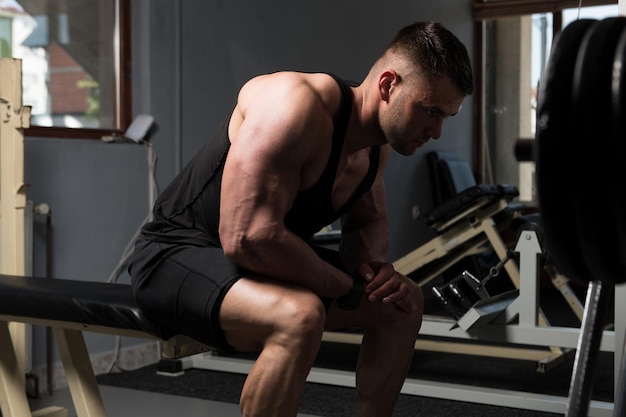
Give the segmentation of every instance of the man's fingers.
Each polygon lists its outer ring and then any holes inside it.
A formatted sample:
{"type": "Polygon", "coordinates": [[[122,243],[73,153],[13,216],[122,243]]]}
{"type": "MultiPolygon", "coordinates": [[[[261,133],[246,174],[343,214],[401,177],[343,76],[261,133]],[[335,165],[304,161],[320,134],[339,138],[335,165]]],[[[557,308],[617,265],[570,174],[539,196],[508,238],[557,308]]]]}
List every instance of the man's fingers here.
{"type": "Polygon", "coordinates": [[[370,300],[381,299],[390,296],[396,292],[402,283],[399,274],[395,274],[385,280],[382,284],[376,288],[374,288],[375,282],[369,285],[368,286],[367,290],[369,293],[370,300]]]}
{"type": "MultiPolygon", "coordinates": [[[[372,280],[368,281],[368,284],[366,288],[366,291],[368,294],[376,291],[380,288],[387,284],[388,281],[393,278],[394,274],[396,274],[395,270],[391,264],[382,264],[378,269],[375,274],[372,280]]],[[[380,290],[377,295],[377,296],[381,295],[380,290]]]]}
{"type": "Polygon", "coordinates": [[[375,275],[375,273],[371,266],[366,264],[361,264],[357,267],[357,271],[358,276],[362,278],[365,282],[370,282],[374,279],[375,275]]]}

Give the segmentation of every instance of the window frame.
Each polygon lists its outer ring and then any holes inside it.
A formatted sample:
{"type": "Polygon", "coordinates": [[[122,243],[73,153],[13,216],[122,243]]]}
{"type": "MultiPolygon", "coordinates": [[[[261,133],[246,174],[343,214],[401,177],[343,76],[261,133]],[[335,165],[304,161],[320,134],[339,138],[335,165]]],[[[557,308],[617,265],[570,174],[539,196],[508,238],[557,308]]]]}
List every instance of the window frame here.
{"type": "Polygon", "coordinates": [[[28,137],[33,137],[75,139],[100,139],[105,136],[121,136],[132,120],[131,51],[131,0],[118,0],[117,20],[119,27],[119,47],[118,51],[119,57],[119,88],[117,100],[118,106],[116,110],[117,116],[116,128],[80,128],[49,126],[41,126],[33,125],[24,130],[24,135],[28,137]]]}
{"type": "MultiPolygon", "coordinates": [[[[559,13],[566,9],[577,8],[581,5],[581,0],[481,0],[476,0],[473,5],[473,10],[474,20],[479,21],[493,19],[501,17],[525,15],[544,13],[559,13]]],[[[617,4],[618,0],[585,0],[582,6],[587,7],[611,4],[617,4]]]]}
{"type": "MultiPolygon", "coordinates": [[[[474,34],[474,67],[476,89],[475,87],[473,96],[474,114],[472,151],[474,164],[475,176],[478,182],[486,182],[490,179],[485,176],[484,148],[486,139],[484,132],[485,117],[484,112],[485,98],[483,93],[485,84],[484,63],[484,25],[485,21],[505,17],[527,15],[538,13],[553,13],[553,39],[562,30],[563,10],[571,8],[578,8],[581,4],[581,0],[475,0],[473,4],[474,34]]],[[[618,4],[618,0],[585,0],[583,7],[618,4]]]]}

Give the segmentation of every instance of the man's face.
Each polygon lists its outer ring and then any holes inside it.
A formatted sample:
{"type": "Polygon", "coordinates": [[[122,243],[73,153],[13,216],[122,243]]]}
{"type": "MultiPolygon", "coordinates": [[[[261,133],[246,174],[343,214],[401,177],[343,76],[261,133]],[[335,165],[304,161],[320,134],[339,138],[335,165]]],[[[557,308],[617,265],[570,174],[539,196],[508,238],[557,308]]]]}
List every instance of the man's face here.
{"type": "Polygon", "coordinates": [[[456,114],[460,109],[464,96],[446,76],[431,80],[402,81],[390,95],[388,106],[380,114],[380,124],[388,142],[396,151],[403,155],[412,155],[416,149],[424,145],[430,138],[437,139],[441,136],[442,126],[445,119],[456,114]]]}

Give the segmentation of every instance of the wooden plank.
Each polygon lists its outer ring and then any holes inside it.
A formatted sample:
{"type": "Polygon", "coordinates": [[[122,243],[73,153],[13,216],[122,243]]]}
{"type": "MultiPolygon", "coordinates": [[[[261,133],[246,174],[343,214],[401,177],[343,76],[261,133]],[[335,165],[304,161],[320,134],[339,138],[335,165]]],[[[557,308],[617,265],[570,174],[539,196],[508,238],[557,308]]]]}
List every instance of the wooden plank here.
{"type": "MultiPolygon", "coordinates": [[[[7,274],[23,276],[25,272],[25,222],[26,192],[28,187],[24,182],[24,144],[23,129],[30,127],[30,107],[22,105],[22,83],[21,60],[10,58],[1,58],[0,63],[0,220],[0,272],[7,274]]],[[[27,346],[26,327],[20,324],[11,324],[10,328],[20,367],[25,371],[27,346]]]]}

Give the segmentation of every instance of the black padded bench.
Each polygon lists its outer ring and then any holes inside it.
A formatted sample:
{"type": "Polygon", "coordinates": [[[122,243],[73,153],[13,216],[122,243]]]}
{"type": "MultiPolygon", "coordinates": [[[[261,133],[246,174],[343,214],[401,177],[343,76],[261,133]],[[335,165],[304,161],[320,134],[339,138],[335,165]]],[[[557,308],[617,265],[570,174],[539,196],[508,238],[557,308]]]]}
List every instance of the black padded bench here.
{"type": "Polygon", "coordinates": [[[507,202],[507,212],[513,209],[518,211],[526,207],[518,204],[512,205],[508,203],[519,195],[519,191],[515,186],[508,185],[482,184],[470,187],[435,207],[425,214],[425,221],[426,225],[442,230],[440,225],[444,224],[449,225],[455,223],[457,219],[474,210],[478,207],[483,207],[499,200],[503,200],[507,202]]]}
{"type": "Polygon", "coordinates": [[[158,340],[163,342],[162,354],[163,358],[176,358],[209,350],[210,347],[161,327],[147,318],[136,304],[130,284],[123,284],[13,276],[0,274],[0,408],[3,417],[22,417],[34,415],[29,408],[24,383],[24,373],[19,364],[9,329],[9,321],[49,327],[53,329],[75,408],[78,417],[106,417],[105,411],[82,334],[83,331],[158,340]]]}

